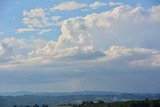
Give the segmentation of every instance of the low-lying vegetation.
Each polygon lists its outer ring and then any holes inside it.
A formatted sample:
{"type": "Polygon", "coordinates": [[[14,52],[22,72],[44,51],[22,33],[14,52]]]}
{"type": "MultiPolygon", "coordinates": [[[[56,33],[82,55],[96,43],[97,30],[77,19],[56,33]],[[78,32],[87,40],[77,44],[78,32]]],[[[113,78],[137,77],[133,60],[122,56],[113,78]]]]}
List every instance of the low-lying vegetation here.
{"type": "MultiPolygon", "coordinates": [[[[70,104],[72,103],[67,104],[63,104],[56,106],[51,106],[53,107],[160,107],[160,99],[155,100],[151,100],[145,99],[147,100],[136,100],[138,101],[134,100],[130,101],[118,102],[106,102],[99,100],[98,102],[88,101],[84,101],[80,104],[70,104]]],[[[41,105],[41,106],[36,104],[35,105],[31,105],[19,106],[15,105],[12,107],[51,107],[47,105],[41,105]]]]}
{"type": "Polygon", "coordinates": [[[80,104],[71,104],[63,105],[59,105],[59,107],[69,107],[67,106],[74,107],[160,107],[160,99],[156,100],[146,100],[148,99],[141,101],[133,101],[135,100],[131,101],[119,102],[115,102],[107,103],[103,101],[101,101],[101,100],[97,102],[89,101],[85,101],[80,104]]]}

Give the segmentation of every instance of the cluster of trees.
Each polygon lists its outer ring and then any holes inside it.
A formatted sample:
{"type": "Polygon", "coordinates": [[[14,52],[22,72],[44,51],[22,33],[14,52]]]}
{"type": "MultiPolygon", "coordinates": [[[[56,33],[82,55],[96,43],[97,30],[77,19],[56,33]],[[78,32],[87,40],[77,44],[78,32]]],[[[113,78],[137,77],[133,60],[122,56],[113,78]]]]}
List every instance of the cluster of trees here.
{"type": "MultiPolygon", "coordinates": [[[[155,100],[151,100],[145,99],[147,100],[142,100],[136,101],[136,100],[121,102],[112,102],[108,103],[100,100],[98,102],[88,101],[84,101],[80,104],[69,104],[71,103],[67,104],[63,104],[58,106],[59,107],[160,107],[160,99],[155,100]]],[[[13,107],[49,107],[48,105],[44,105],[38,106],[40,105],[36,104],[32,106],[27,105],[25,106],[18,106],[14,105],[13,107]]]]}
{"type": "Polygon", "coordinates": [[[103,101],[99,101],[95,103],[92,101],[87,101],[83,102],[80,104],[73,104],[63,105],[63,107],[65,106],[68,107],[66,106],[75,107],[160,107],[160,99],[158,100],[151,100],[137,101],[131,101],[121,102],[117,102],[107,103],[103,101]]]}
{"type": "Polygon", "coordinates": [[[29,105],[21,106],[14,105],[13,107],[50,107],[48,105],[44,105],[40,106],[37,104],[36,104],[32,106],[29,105]]]}

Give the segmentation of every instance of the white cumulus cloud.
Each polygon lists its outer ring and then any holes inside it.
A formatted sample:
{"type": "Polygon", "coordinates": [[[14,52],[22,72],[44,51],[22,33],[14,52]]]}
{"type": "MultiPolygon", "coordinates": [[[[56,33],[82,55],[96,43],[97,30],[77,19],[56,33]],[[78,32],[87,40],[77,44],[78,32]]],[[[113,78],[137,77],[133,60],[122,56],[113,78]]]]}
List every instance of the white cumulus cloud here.
{"type": "MultiPolygon", "coordinates": [[[[23,51],[28,50],[26,42],[22,43],[20,39],[11,38],[7,38],[0,41],[0,70],[2,73],[4,69],[9,71],[9,70],[13,69],[14,73],[10,74],[5,74],[0,75],[0,79],[5,75],[6,75],[12,79],[7,81],[11,83],[8,86],[13,83],[21,84],[24,83],[29,84],[30,87],[34,86],[33,87],[38,90],[37,86],[51,86],[51,84],[57,84],[58,89],[62,88],[62,90],[69,89],[71,88],[76,90],[80,89],[85,90],[107,90],[118,89],[128,91],[138,91],[144,92],[144,86],[147,91],[156,91],[160,89],[159,85],[160,79],[159,80],[160,62],[160,49],[159,45],[160,41],[160,33],[159,6],[155,6],[148,9],[144,9],[143,7],[134,7],[122,5],[111,10],[105,11],[101,13],[97,13],[89,14],[85,16],[81,17],[75,17],[65,20],[61,22],[61,34],[57,40],[52,40],[48,41],[42,40],[36,40],[28,42],[28,45],[32,47],[31,49],[24,54],[23,51]],[[17,77],[16,73],[20,75],[17,81],[13,81],[12,77],[17,77]],[[13,68],[6,66],[4,66],[8,64],[17,66],[13,68]],[[35,75],[38,75],[37,80],[35,79],[35,75]],[[19,81],[23,78],[24,77],[23,81],[19,81]],[[61,88],[65,84],[67,85],[61,88]],[[67,88],[68,84],[70,86],[67,88]],[[43,83],[39,85],[39,83],[43,83]]],[[[33,17],[26,17],[35,20],[34,18],[41,15],[40,13],[34,14],[30,11],[33,17]]],[[[48,31],[47,29],[41,28],[43,32],[48,31]]],[[[34,28],[33,25],[28,27],[34,28]]],[[[52,86],[51,89],[56,90],[52,86]]],[[[27,13],[24,14],[28,15],[27,13]]]]}
{"type": "MultiPolygon", "coordinates": [[[[68,19],[62,22],[61,27],[61,34],[56,42],[52,40],[48,42],[45,46],[38,49],[33,50],[28,53],[28,59],[26,59],[26,63],[32,62],[37,64],[41,62],[44,63],[54,63],[58,60],[69,60],[69,62],[76,61],[74,60],[80,59],[84,60],[88,59],[92,61],[100,59],[107,58],[107,60],[117,58],[124,56],[128,56],[124,58],[132,57],[129,63],[142,65],[138,63],[143,61],[143,64],[146,64],[146,61],[150,60],[150,63],[153,63],[153,59],[159,55],[159,42],[160,38],[159,33],[160,33],[159,29],[160,21],[156,19],[158,13],[157,11],[159,6],[153,7],[147,10],[140,7],[135,7],[135,8],[128,6],[124,5],[117,7],[112,10],[103,12],[98,14],[94,13],[83,17],[77,17],[68,19]],[[143,57],[141,60],[139,56],[146,56],[146,52],[150,55],[147,57],[143,57]],[[153,48],[158,51],[157,53],[152,50],[153,48]],[[127,46],[128,48],[121,47],[122,46],[127,46]],[[114,45],[118,45],[119,47],[115,47],[114,45]],[[140,48],[134,48],[138,46],[140,48]],[[108,55],[111,57],[108,59],[108,55]]],[[[42,34],[51,30],[52,29],[43,29],[39,32],[42,34]]],[[[159,61],[155,61],[153,65],[159,66],[159,61]]]]}

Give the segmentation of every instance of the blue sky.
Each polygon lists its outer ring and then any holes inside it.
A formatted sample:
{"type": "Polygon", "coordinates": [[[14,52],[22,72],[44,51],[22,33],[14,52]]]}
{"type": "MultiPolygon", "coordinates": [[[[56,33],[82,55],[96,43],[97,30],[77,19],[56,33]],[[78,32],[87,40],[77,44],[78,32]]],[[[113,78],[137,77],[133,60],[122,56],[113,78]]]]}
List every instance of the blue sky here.
{"type": "MultiPolygon", "coordinates": [[[[58,30],[59,31],[56,31],[48,32],[45,37],[43,36],[40,37],[35,34],[32,33],[16,34],[15,30],[21,27],[22,27],[26,26],[22,24],[23,15],[23,11],[26,10],[30,11],[29,10],[37,8],[50,8],[55,6],[61,3],[62,2],[67,2],[68,0],[65,1],[61,0],[44,0],[38,1],[40,0],[35,0],[34,2],[29,0],[30,1],[22,0],[9,0],[5,1],[1,1],[1,10],[0,8],[1,18],[0,22],[1,24],[0,29],[6,34],[2,35],[1,34],[1,38],[10,37],[21,38],[25,38],[30,39],[27,37],[35,37],[35,36],[39,38],[53,39],[58,37],[60,34],[60,27],[55,26],[51,26],[51,28],[54,28],[58,30]],[[53,35],[54,32],[54,37],[53,35]]],[[[48,13],[51,14],[48,16],[57,15],[62,16],[63,20],[69,18],[79,16],[84,16],[91,13],[98,13],[102,12],[106,10],[112,9],[116,6],[103,6],[96,9],[91,9],[86,8],[86,10],[88,9],[88,11],[82,11],[84,9],[79,10],[65,11],[57,11],[48,13]]],[[[112,2],[120,2],[126,5],[129,5],[135,7],[139,5],[143,6],[145,8],[149,8],[154,5],[159,5],[159,1],[157,0],[149,1],[151,0],[146,1],[142,0],[138,0],[134,1],[130,0],[121,0],[123,1],[116,0],[112,1],[106,0],[100,0],[99,2],[107,3],[112,2]]],[[[79,3],[87,4],[91,4],[92,3],[97,1],[95,0],[91,0],[93,1],[87,0],[80,0],[79,3]]]]}
{"type": "Polygon", "coordinates": [[[1,13],[0,22],[0,92],[11,91],[49,91],[53,92],[66,91],[110,91],[133,92],[160,92],[159,78],[160,72],[160,49],[159,45],[160,39],[160,30],[159,32],[160,24],[160,2],[157,0],[114,0],[115,1],[107,0],[33,0],[2,0],[0,3],[0,15],[1,13]]]}

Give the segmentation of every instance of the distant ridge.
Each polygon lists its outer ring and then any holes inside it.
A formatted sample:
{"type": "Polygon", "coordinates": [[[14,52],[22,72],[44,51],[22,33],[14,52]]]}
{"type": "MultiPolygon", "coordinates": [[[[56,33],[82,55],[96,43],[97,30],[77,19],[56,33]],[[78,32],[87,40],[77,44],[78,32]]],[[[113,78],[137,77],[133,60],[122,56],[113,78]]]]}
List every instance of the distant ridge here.
{"type": "Polygon", "coordinates": [[[18,96],[29,95],[44,96],[61,96],[76,95],[111,95],[115,94],[116,95],[127,94],[142,95],[160,95],[160,93],[135,93],[121,92],[113,92],[109,91],[111,92],[107,91],[109,92],[105,91],[84,91],[70,92],[36,92],[22,91],[17,91],[15,92],[0,92],[0,96],[18,96]]]}
{"type": "Polygon", "coordinates": [[[0,96],[15,96],[30,95],[39,95],[46,96],[44,95],[49,96],[47,95],[56,96],[73,95],[88,95],[92,94],[93,95],[94,94],[95,95],[99,94],[97,95],[102,94],[122,94],[119,92],[113,92],[99,91],[84,91],[70,92],[36,92],[22,91],[17,91],[15,92],[0,92],[0,96]]]}
{"type": "Polygon", "coordinates": [[[100,100],[107,102],[125,101],[136,100],[154,99],[160,99],[160,94],[158,93],[128,93],[114,92],[96,91],[91,91],[73,92],[61,92],[57,93],[47,92],[35,92],[19,91],[21,92],[16,92],[0,93],[0,107],[13,107],[13,105],[32,105],[36,104],[41,105],[46,104],[52,107],[52,106],[62,104],[69,104],[67,103],[77,104],[81,103],[84,101],[92,101],[96,102],[100,100]]]}

